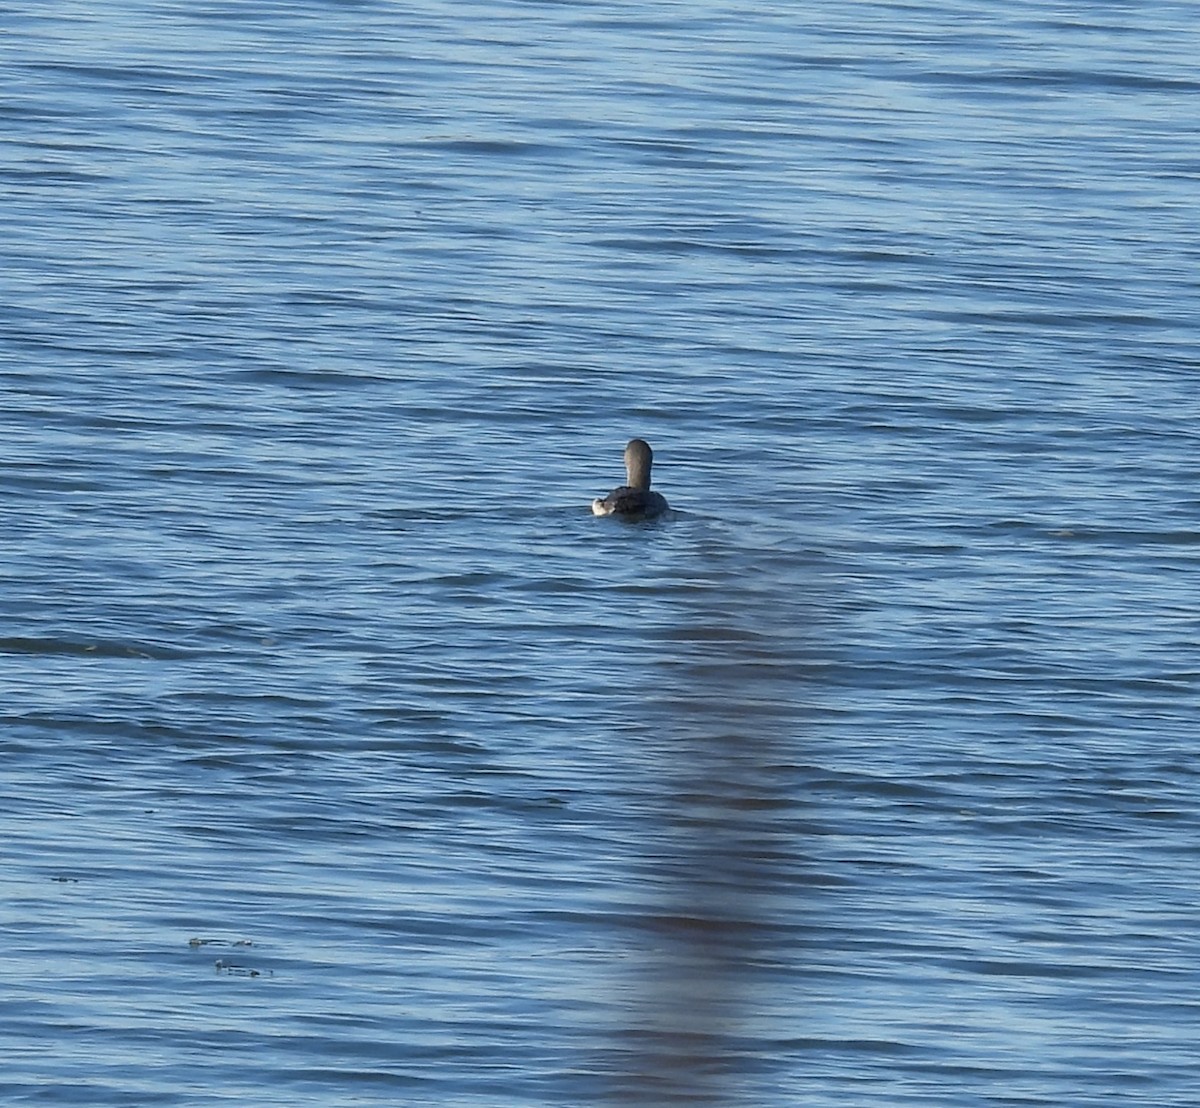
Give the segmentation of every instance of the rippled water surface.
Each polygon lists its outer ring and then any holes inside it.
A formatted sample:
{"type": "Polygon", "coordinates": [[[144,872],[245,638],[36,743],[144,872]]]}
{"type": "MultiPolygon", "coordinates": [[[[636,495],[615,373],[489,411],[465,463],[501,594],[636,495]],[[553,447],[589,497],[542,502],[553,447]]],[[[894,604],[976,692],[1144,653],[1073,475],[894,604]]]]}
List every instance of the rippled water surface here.
{"type": "Polygon", "coordinates": [[[0,1058],[0,1098],[11,1104],[264,1105],[1192,1106],[1200,1093],[1198,560],[1200,537],[1196,186],[1200,32],[1190,3],[732,3],[267,1],[83,3],[7,5],[0,72],[0,351],[4,541],[0,549],[0,1058]],[[670,516],[634,526],[592,517],[587,504],[619,482],[626,438],[649,438],[670,516]]]}

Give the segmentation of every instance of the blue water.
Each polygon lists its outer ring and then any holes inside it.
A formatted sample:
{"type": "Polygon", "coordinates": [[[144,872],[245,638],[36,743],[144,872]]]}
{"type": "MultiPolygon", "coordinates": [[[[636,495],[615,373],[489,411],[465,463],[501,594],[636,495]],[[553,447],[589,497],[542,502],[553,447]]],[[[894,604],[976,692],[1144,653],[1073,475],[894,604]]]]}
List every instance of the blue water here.
{"type": "Polygon", "coordinates": [[[1192,3],[692,3],[242,0],[88,3],[8,4],[0,53],[0,366],[3,406],[0,573],[0,1099],[9,1104],[570,1106],[1194,1106],[1200,1099],[1200,665],[1200,432],[1197,198],[1200,30],[1192,3]],[[637,526],[591,516],[588,504],[620,481],[625,440],[650,439],[670,517],[637,526]]]}

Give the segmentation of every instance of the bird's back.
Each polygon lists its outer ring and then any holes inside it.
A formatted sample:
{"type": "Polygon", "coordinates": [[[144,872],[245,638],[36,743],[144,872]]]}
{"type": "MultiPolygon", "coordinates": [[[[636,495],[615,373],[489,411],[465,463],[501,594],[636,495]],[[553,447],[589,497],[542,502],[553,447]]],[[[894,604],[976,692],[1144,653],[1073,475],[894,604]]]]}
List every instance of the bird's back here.
{"type": "Polygon", "coordinates": [[[607,497],[593,501],[593,513],[599,516],[613,515],[647,518],[661,514],[668,506],[664,496],[649,489],[626,486],[621,486],[610,493],[607,497]]]}

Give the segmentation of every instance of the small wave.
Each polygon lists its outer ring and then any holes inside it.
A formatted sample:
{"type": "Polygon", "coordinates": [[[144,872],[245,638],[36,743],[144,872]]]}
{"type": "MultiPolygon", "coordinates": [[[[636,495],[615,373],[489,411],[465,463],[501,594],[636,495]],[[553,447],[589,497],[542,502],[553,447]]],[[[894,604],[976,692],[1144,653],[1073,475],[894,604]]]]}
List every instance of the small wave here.
{"type": "Polygon", "coordinates": [[[151,660],[170,660],[188,657],[187,652],[152,644],[77,640],[59,638],[0,637],[0,653],[115,658],[137,658],[151,660]]]}

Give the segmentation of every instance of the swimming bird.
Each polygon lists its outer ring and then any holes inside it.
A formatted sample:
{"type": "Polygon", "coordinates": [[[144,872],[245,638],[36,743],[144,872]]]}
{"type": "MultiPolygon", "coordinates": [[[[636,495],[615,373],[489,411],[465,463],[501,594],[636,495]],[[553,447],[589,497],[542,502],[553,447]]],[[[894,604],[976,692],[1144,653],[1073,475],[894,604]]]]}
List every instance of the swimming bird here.
{"type": "Polygon", "coordinates": [[[641,439],[635,438],[625,447],[624,460],[627,472],[627,483],[615,489],[605,498],[592,500],[592,512],[598,516],[618,515],[627,519],[651,518],[659,515],[668,509],[667,501],[662,495],[650,489],[653,453],[649,444],[641,439]]]}

